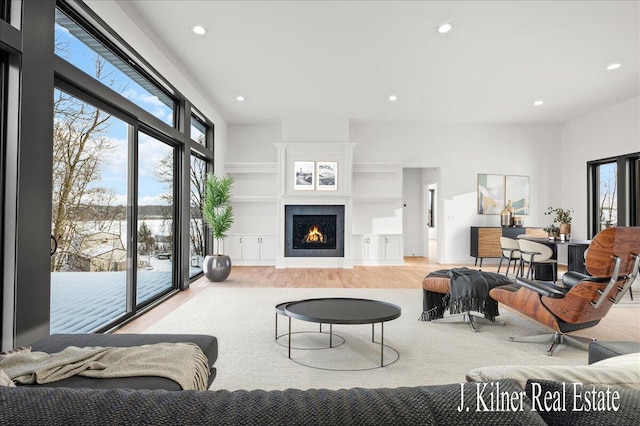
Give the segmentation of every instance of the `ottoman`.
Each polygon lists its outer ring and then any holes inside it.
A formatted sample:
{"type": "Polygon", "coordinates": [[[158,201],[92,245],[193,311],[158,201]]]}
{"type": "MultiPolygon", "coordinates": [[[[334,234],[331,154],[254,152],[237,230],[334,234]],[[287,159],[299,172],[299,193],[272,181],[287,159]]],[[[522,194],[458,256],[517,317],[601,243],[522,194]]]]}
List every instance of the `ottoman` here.
{"type": "Polygon", "coordinates": [[[489,290],[494,287],[513,283],[506,277],[497,273],[486,272],[465,268],[453,268],[455,269],[435,271],[429,274],[422,281],[423,295],[423,310],[420,320],[425,321],[449,322],[457,320],[454,316],[444,319],[444,312],[448,307],[451,314],[460,314],[464,322],[468,323],[472,331],[477,331],[473,322],[504,325],[504,322],[495,322],[495,316],[499,315],[497,302],[489,297],[489,290]],[[483,317],[471,314],[471,311],[483,313],[483,317]],[[452,297],[452,285],[456,286],[452,297]]]}

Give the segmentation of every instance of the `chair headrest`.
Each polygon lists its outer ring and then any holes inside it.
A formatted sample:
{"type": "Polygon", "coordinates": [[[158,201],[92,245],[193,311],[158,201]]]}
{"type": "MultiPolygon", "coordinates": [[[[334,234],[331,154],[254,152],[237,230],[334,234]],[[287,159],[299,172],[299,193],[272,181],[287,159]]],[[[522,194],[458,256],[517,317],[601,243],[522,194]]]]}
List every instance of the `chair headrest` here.
{"type": "Polygon", "coordinates": [[[628,275],[633,267],[633,254],[640,254],[640,227],[615,227],[606,229],[598,233],[593,239],[585,255],[585,267],[590,274],[597,277],[606,277],[611,276],[614,266],[612,256],[616,256],[620,259],[621,263],[619,275],[628,275]]]}

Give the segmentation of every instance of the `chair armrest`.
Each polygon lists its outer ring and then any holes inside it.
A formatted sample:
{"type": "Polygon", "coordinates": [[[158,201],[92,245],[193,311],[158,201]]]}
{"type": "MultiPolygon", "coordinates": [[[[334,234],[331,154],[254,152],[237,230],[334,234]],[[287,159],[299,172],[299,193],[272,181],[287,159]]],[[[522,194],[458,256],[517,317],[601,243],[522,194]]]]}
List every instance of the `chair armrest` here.
{"type": "Polygon", "coordinates": [[[554,298],[563,298],[568,290],[563,287],[558,285],[551,282],[540,281],[532,280],[524,278],[516,278],[515,285],[520,287],[524,287],[529,289],[543,296],[554,298]]]}
{"type": "Polygon", "coordinates": [[[579,272],[573,271],[568,271],[563,275],[562,279],[562,283],[566,286],[571,288],[580,282],[586,281],[590,282],[601,283],[607,283],[610,279],[610,277],[596,277],[589,275],[583,274],[579,272]]]}

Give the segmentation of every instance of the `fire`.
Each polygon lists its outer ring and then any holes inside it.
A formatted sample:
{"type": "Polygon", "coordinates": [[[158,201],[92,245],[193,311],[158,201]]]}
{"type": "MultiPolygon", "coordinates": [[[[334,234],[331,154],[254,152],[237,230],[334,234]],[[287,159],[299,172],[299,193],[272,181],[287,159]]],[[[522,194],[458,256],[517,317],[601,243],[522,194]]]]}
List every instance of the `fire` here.
{"type": "Polygon", "coordinates": [[[317,225],[314,225],[313,227],[309,229],[308,233],[305,237],[305,242],[309,243],[314,242],[322,242],[320,243],[326,242],[326,237],[320,231],[317,225]]]}

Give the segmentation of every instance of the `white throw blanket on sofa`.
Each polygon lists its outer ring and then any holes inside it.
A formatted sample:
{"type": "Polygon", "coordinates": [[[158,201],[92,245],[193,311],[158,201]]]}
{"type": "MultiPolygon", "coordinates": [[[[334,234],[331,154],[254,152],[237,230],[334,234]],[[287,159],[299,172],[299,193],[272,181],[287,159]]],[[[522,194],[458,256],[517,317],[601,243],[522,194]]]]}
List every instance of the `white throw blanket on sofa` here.
{"type": "Polygon", "coordinates": [[[64,379],[74,375],[96,378],[105,378],[151,376],[165,377],[175,381],[185,390],[206,390],[208,386],[209,370],[207,357],[198,346],[192,343],[160,343],[156,344],[119,348],[113,347],[79,347],[71,346],[58,353],[33,352],[28,348],[24,348],[0,355],[0,368],[14,381],[21,384],[44,384],[64,379]]]}

